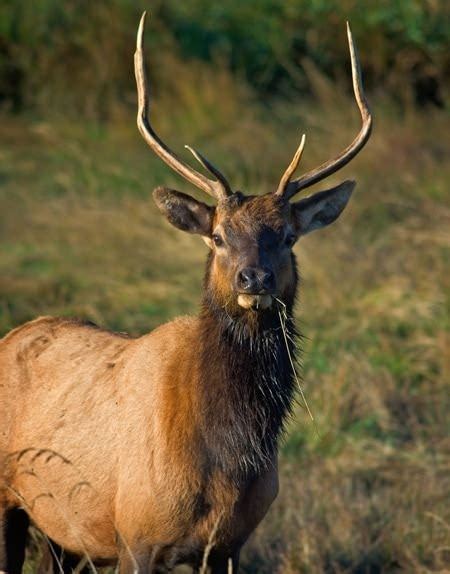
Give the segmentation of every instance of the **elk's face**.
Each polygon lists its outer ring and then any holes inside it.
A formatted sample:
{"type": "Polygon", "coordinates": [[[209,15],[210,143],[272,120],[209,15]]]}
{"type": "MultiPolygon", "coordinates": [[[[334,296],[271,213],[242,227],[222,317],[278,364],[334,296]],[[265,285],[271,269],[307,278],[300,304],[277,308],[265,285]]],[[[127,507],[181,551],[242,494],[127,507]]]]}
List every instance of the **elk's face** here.
{"type": "Polygon", "coordinates": [[[216,299],[224,302],[231,311],[237,304],[240,308],[263,311],[271,307],[274,297],[283,300],[294,296],[296,284],[295,262],[291,250],[296,240],[297,235],[288,204],[280,201],[270,195],[259,197],[245,197],[240,194],[235,194],[228,199],[220,203],[216,209],[212,220],[211,233],[205,240],[212,250],[212,258],[209,273],[209,286],[215,294],[216,299]]]}
{"type": "Polygon", "coordinates": [[[274,298],[292,305],[297,283],[295,263],[292,247],[300,236],[329,224],[336,219],[344,208],[350,196],[354,183],[346,182],[335,188],[291,204],[274,194],[259,196],[245,196],[238,192],[223,200],[215,207],[210,207],[182,193],[162,188],[155,189],[154,198],[159,208],[173,225],[187,232],[200,234],[212,251],[207,281],[207,289],[213,293],[215,300],[230,313],[247,311],[252,312],[263,312],[272,308],[274,298]]]}

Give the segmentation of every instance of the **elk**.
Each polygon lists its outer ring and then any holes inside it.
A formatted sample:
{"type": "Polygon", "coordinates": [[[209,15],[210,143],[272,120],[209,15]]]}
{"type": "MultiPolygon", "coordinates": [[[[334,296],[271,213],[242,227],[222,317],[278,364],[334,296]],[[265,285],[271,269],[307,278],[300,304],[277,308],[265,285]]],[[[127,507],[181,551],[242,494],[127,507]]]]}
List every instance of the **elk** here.
{"type": "Polygon", "coordinates": [[[262,195],[247,195],[233,190],[221,172],[196,150],[188,148],[212,178],[188,166],[155,134],[149,119],[149,100],[143,57],[144,12],[138,29],[135,67],[138,96],[137,126],[150,148],[177,173],[217,201],[213,207],[177,191],[159,186],[152,194],[158,208],[175,228],[201,236],[209,247],[200,315],[178,318],[137,339],[76,320],[42,317],[11,330],[0,342],[0,571],[15,574],[22,572],[28,524],[30,519],[49,539],[69,553],[101,565],[118,563],[119,573],[168,572],[183,562],[198,572],[205,564],[215,574],[238,571],[239,552],[278,494],[277,444],[293,402],[295,381],[291,358],[296,352],[296,334],[292,315],[298,280],[293,246],[299,237],[334,222],[346,206],[355,184],[352,180],[291,203],[297,193],[344,167],[361,149],[370,137],[372,118],[363,92],[359,63],[349,26],[347,30],[354,91],[363,124],[353,142],[341,154],[294,180],[303,149],[305,136],[275,191],[262,195]],[[280,308],[284,310],[285,324],[281,323],[280,308]]]}

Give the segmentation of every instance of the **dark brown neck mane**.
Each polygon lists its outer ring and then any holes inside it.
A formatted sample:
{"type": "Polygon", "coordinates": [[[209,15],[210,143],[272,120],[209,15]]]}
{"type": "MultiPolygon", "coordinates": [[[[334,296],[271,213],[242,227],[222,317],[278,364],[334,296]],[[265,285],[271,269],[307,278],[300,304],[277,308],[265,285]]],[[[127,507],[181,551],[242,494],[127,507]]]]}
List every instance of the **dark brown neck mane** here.
{"type": "MultiPolygon", "coordinates": [[[[221,469],[226,475],[240,481],[258,473],[269,466],[277,449],[278,439],[282,433],[285,421],[291,411],[294,393],[294,375],[280,321],[276,308],[260,315],[256,313],[244,313],[239,317],[232,318],[214,299],[211,293],[206,291],[202,307],[199,345],[201,356],[200,360],[201,386],[204,402],[204,411],[202,415],[202,431],[208,466],[221,469]]],[[[291,356],[295,356],[295,342],[297,338],[292,319],[286,321],[287,339],[291,356]]],[[[287,307],[288,317],[291,317],[293,301],[287,307]]]]}

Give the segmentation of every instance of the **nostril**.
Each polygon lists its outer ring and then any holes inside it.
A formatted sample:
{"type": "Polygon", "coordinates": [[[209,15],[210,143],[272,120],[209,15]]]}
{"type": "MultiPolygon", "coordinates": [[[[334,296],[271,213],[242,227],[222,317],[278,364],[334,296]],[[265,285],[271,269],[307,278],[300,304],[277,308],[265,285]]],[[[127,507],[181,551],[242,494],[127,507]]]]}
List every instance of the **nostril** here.
{"type": "Polygon", "coordinates": [[[238,280],[238,286],[244,288],[245,284],[246,284],[247,280],[245,273],[242,271],[241,270],[238,274],[237,278],[238,280]]]}
{"type": "Polygon", "coordinates": [[[238,286],[242,290],[250,291],[255,289],[256,283],[256,274],[252,268],[246,268],[238,272],[237,280],[238,286]]]}
{"type": "Polygon", "coordinates": [[[274,288],[275,284],[275,278],[274,273],[270,270],[265,270],[262,280],[262,285],[264,290],[270,290],[274,288]]]}

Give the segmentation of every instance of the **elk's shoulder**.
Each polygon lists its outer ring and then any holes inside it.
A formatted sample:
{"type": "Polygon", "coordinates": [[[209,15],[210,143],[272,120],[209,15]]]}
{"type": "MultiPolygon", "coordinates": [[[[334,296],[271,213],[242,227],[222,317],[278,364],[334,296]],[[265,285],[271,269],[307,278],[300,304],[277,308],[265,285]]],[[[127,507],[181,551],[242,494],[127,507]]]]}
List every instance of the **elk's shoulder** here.
{"type": "Polygon", "coordinates": [[[177,361],[186,359],[186,355],[191,355],[193,350],[198,347],[199,317],[182,316],[159,326],[146,335],[137,340],[137,344],[145,352],[152,356],[158,357],[158,360],[165,359],[171,361],[174,357],[178,357],[177,361]]]}
{"type": "Polygon", "coordinates": [[[172,320],[157,327],[152,331],[150,332],[148,336],[162,338],[170,338],[177,334],[188,338],[198,332],[199,324],[199,318],[194,316],[179,316],[172,320]]]}

